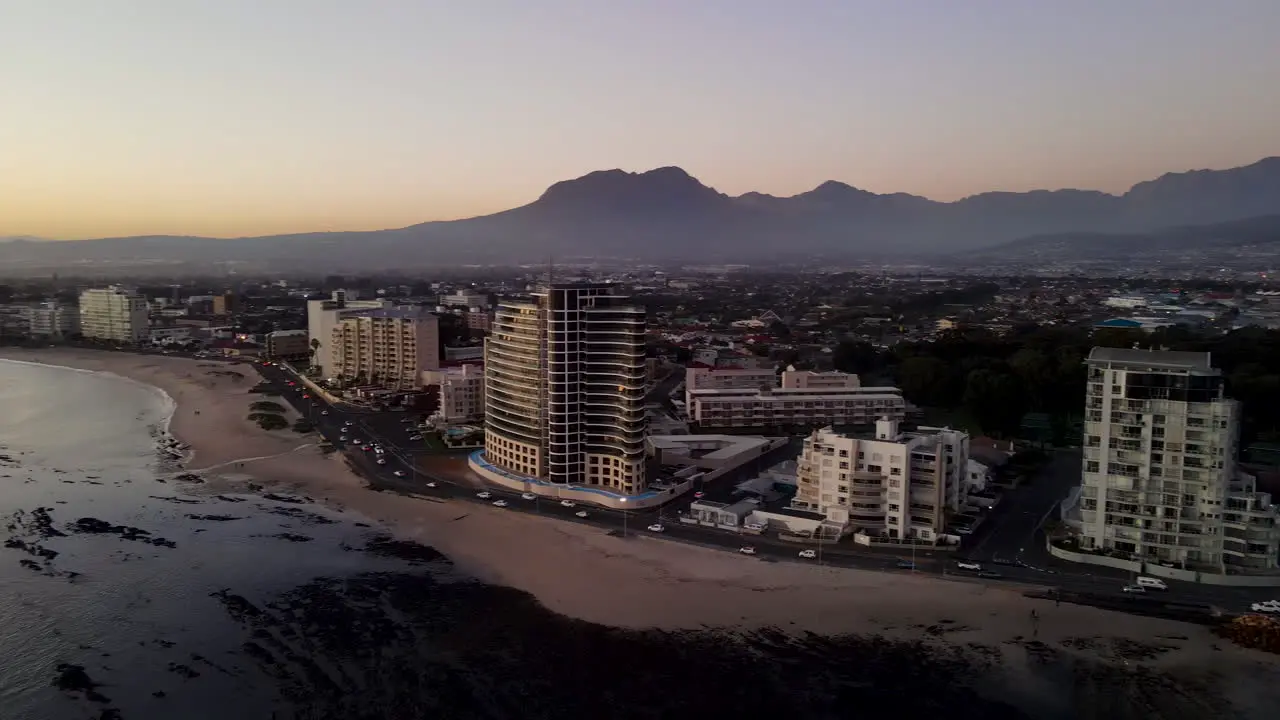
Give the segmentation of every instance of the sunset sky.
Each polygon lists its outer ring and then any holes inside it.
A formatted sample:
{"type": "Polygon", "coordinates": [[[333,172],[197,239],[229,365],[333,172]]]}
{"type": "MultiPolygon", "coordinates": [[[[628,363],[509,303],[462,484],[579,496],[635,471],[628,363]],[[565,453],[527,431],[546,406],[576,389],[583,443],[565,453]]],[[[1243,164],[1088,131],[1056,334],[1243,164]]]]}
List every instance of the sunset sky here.
{"type": "Polygon", "coordinates": [[[490,213],[533,201],[549,184],[598,169],[679,166],[724,193],[795,194],[831,178],[877,192],[905,191],[947,201],[986,190],[1080,187],[1116,192],[1165,172],[1238,166],[1280,153],[1279,0],[352,0],[0,0],[0,235],[76,238],[134,234],[244,235],[390,227],[490,213]]]}

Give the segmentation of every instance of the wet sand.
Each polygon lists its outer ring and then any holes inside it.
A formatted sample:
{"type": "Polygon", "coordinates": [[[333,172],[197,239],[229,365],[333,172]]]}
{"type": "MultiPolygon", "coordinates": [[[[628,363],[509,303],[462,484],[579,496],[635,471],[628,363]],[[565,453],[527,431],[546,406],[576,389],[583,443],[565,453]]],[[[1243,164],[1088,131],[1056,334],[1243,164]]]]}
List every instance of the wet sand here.
{"type": "Polygon", "coordinates": [[[921,642],[941,648],[979,648],[1000,666],[1002,692],[1025,692],[1029,703],[1045,691],[1032,669],[1047,658],[1079,660],[1123,674],[1139,671],[1179,679],[1172,687],[1195,688],[1206,682],[1222,689],[1242,711],[1280,700],[1280,672],[1275,657],[1231,646],[1212,636],[1207,628],[1077,606],[1025,599],[1019,589],[895,574],[769,562],[646,536],[617,538],[595,529],[469,503],[442,501],[370,491],[339,456],[323,456],[314,445],[316,436],[300,436],[290,431],[266,433],[245,419],[258,378],[252,367],[161,357],[53,349],[36,351],[5,350],[1,356],[113,373],[160,387],[180,403],[171,431],[195,450],[190,468],[206,477],[192,492],[213,493],[242,489],[249,480],[283,492],[295,492],[363,515],[404,538],[436,548],[472,577],[531,593],[546,608],[569,617],[618,628],[674,631],[713,628],[741,630],[777,628],[789,634],[882,636],[886,641],[921,642]],[[209,372],[220,369],[244,373],[242,381],[209,372]]]}

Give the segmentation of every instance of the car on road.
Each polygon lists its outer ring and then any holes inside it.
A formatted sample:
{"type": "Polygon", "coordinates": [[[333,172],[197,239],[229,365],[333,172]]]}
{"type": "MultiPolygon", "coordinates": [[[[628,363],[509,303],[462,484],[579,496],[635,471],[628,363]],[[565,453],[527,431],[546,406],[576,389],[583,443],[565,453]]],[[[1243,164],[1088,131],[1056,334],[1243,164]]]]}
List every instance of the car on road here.
{"type": "Polygon", "coordinates": [[[490,499],[493,495],[487,491],[482,491],[477,493],[477,497],[481,499],[490,499]]]}
{"type": "Polygon", "coordinates": [[[799,551],[798,556],[801,558],[809,559],[813,559],[817,557],[816,551],[811,549],[806,549],[799,551]]]}
{"type": "Polygon", "coordinates": [[[491,504],[496,507],[503,508],[508,506],[507,500],[498,499],[491,504]]]}
{"type": "Polygon", "coordinates": [[[991,571],[982,571],[977,574],[978,578],[991,579],[999,579],[1003,576],[1000,573],[991,571]]]}
{"type": "Polygon", "coordinates": [[[665,527],[660,523],[653,523],[655,524],[650,524],[647,528],[650,532],[661,533],[665,531],[665,527]]]}
{"type": "Polygon", "coordinates": [[[899,560],[895,562],[895,567],[899,569],[905,569],[914,570],[916,566],[914,562],[909,560],[899,560]]]}
{"type": "Polygon", "coordinates": [[[584,519],[588,517],[588,513],[584,510],[583,511],[579,511],[575,513],[575,516],[579,518],[584,518],[584,519]]]}
{"type": "Polygon", "coordinates": [[[420,434],[413,434],[407,438],[411,441],[420,441],[424,439],[424,436],[420,434]]]}
{"type": "Polygon", "coordinates": [[[963,561],[960,561],[956,563],[957,568],[962,570],[977,571],[981,571],[982,567],[979,563],[963,561]]]}
{"type": "Polygon", "coordinates": [[[575,502],[571,500],[565,499],[560,502],[560,506],[571,508],[576,506],[575,502]]]}
{"type": "Polygon", "coordinates": [[[526,492],[521,495],[521,499],[528,501],[532,501],[537,499],[537,497],[534,493],[526,492]]]}
{"type": "Polygon", "coordinates": [[[694,493],[694,498],[696,499],[700,499],[704,497],[705,493],[701,491],[698,491],[694,493]]]}
{"type": "Polygon", "coordinates": [[[310,399],[310,397],[311,397],[309,393],[304,393],[302,396],[303,399],[310,399]]]}
{"type": "Polygon", "coordinates": [[[361,450],[367,452],[372,450],[372,446],[366,444],[361,446],[361,450]]]}
{"type": "Polygon", "coordinates": [[[353,421],[348,420],[343,422],[344,427],[351,426],[354,424],[353,421]]]}
{"type": "Polygon", "coordinates": [[[1274,600],[1262,601],[1264,602],[1253,603],[1251,606],[1251,610],[1255,612],[1268,613],[1280,613],[1280,601],[1274,600]]]}
{"type": "Polygon", "coordinates": [[[430,481],[426,483],[426,487],[430,488],[434,488],[438,487],[437,483],[433,481],[430,481]]]}
{"type": "Polygon", "coordinates": [[[326,416],[330,414],[328,410],[322,410],[321,413],[322,416],[326,416]]]}
{"type": "Polygon", "coordinates": [[[386,459],[381,457],[379,457],[375,462],[379,465],[386,465],[387,463],[386,459]]]}
{"type": "Polygon", "coordinates": [[[744,546],[739,549],[739,553],[746,555],[755,555],[757,551],[753,546],[744,546]]]}
{"type": "Polygon", "coordinates": [[[402,418],[399,422],[403,424],[409,424],[414,422],[413,418],[402,418]]]}
{"type": "Polygon", "coordinates": [[[340,435],[339,437],[339,441],[344,442],[348,441],[348,436],[344,435],[340,435]]]}
{"type": "Polygon", "coordinates": [[[405,477],[405,475],[404,471],[398,470],[397,470],[393,472],[393,476],[398,477],[405,477]]]}
{"type": "Polygon", "coordinates": [[[1010,559],[998,557],[993,557],[991,561],[993,564],[1000,565],[1015,565],[1014,561],[1010,559]]]}
{"type": "Polygon", "coordinates": [[[1133,584],[1129,585],[1125,585],[1122,589],[1122,592],[1127,593],[1135,593],[1140,594],[1146,592],[1146,589],[1140,585],[1133,584]]]}

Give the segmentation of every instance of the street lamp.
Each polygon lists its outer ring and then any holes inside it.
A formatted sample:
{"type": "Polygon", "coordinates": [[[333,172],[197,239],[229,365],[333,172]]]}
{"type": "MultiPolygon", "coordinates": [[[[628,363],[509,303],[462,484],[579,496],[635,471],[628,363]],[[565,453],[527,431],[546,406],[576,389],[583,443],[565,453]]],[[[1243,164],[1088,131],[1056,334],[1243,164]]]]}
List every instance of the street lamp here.
{"type": "Polygon", "coordinates": [[[625,538],[627,535],[627,517],[628,517],[625,505],[628,498],[622,497],[620,501],[623,505],[622,511],[623,517],[623,537],[625,538]]]}

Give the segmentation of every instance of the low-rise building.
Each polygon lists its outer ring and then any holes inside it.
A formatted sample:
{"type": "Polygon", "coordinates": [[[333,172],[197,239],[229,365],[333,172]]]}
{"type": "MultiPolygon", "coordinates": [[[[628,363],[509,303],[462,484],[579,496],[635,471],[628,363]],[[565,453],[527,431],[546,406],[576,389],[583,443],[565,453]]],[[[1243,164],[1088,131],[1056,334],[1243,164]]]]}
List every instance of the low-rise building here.
{"type": "Polygon", "coordinates": [[[947,428],[922,427],[915,431],[902,431],[897,420],[885,418],[876,422],[873,437],[841,433],[830,427],[817,430],[805,442],[797,478],[798,490],[791,507],[797,510],[820,513],[829,522],[839,523],[846,532],[864,532],[893,539],[916,539],[933,542],[946,528],[948,514],[962,509],[968,483],[968,434],[947,428]]]}
{"type": "Polygon", "coordinates": [[[484,417],[485,395],[484,371],[482,366],[475,364],[424,372],[423,385],[435,385],[439,387],[439,409],[436,415],[439,421],[445,424],[456,424],[479,421],[484,417]]]}
{"type": "Polygon", "coordinates": [[[265,354],[268,358],[293,362],[300,362],[308,360],[311,356],[312,349],[308,332],[302,328],[294,330],[280,330],[266,334],[265,341],[265,354]]]}
{"type": "Polygon", "coordinates": [[[27,315],[30,325],[30,334],[35,337],[58,339],[74,336],[80,334],[80,315],[78,307],[65,305],[55,302],[50,302],[29,309],[27,315]]]}
{"type": "Polygon", "coordinates": [[[686,378],[686,410],[690,422],[700,429],[838,426],[868,426],[883,417],[901,421],[906,418],[906,403],[898,387],[862,387],[856,375],[789,370],[766,386],[759,386],[770,374],[754,370],[725,370],[691,369],[686,378]],[[711,383],[721,387],[707,387],[711,383]]]}

